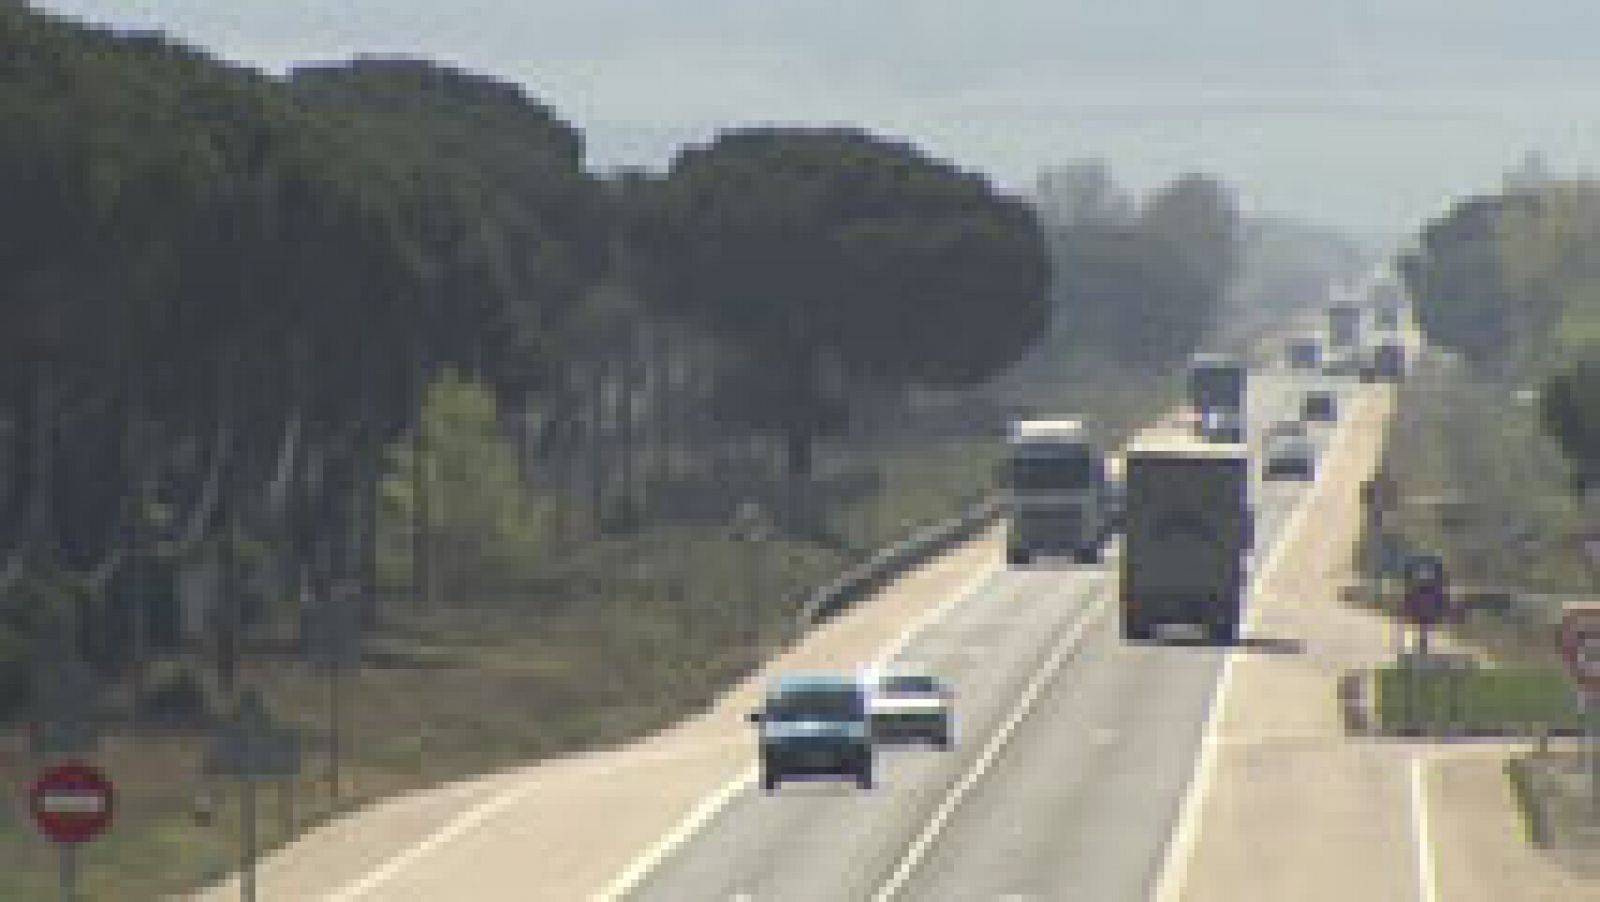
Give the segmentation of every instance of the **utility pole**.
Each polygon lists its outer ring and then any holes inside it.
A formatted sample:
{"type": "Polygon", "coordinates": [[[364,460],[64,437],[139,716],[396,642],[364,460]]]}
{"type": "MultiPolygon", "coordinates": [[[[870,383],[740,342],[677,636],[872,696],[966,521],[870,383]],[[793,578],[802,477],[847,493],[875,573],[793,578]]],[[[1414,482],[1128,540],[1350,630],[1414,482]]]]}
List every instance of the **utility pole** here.
{"type": "Polygon", "coordinates": [[[734,514],[731,531],[734,540],[746,545],[745,590],[747,595],[743,607],[747,617],[746,641],[756,654],[758,660],[764,652],[762,627],[765,602],[763,572],[766,564],[764,551],[767,541],[773,536],[774,530],[771,521],[760,504],[752,499],[740,503],[734,514]]]}

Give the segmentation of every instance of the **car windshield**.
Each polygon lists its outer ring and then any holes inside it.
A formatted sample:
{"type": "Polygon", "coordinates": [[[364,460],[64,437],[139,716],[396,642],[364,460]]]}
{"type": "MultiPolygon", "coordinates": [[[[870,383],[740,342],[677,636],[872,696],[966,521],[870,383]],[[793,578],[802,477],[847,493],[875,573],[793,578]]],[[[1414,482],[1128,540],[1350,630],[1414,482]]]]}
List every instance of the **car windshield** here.
{"type": "Polygon", "coordinates": [[[1011,488],[1027,491],[1050,490],[1075,490],[1089,487],[1095,482],[1097,475],[1093,457],[1084,449],[1076,449],[1059,454],[1035,453],[1020,454],[1012,458],[1009,467],[1009,483],[1011,488]]]}
{"type": "Polygon", "coordinates": [[[881,693],[900,695],[937,694],[941,688],[939,681],[934,677],[927,675],[895,675],[882,678],[878,684],[878,689],[881,693]]]}
{"type": "Polygon", "coordinates": [[[827,721],[832,722],[858,720],[864,716],[863,696],[859,691],[844,689],[820,689],[787,692],[771,697],[767,702],[762,719],[772,722],[827,721]]]}

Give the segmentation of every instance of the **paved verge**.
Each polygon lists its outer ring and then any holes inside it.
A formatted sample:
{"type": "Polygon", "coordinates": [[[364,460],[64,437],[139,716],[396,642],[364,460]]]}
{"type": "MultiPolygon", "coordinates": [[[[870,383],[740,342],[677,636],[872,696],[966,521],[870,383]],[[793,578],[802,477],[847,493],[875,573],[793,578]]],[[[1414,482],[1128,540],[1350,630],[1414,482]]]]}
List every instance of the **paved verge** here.
{"type": "MultiPolygon", "coordinates": [[[[262,898],[336,902],[465,899],[568,900],[584,898],[602,888],[633,859],[751,762],[749,728],[743,715],[755,705],[764,672],[734,687],[706,712],[647,739],[619,748],[556,760],[383,801],[319,828],[272,856],[260,870],[262,898]]],[[[799,646],[768,665],[768,671],[853,667],[870,660],[924,612],[961,591],[998,558],[998,526],[888,585],[870,604],[861,604],[811,633],[799,646]]],[[[231,881],[194,897],[209,902],[238,899],[237,884],[231,881]]]]}

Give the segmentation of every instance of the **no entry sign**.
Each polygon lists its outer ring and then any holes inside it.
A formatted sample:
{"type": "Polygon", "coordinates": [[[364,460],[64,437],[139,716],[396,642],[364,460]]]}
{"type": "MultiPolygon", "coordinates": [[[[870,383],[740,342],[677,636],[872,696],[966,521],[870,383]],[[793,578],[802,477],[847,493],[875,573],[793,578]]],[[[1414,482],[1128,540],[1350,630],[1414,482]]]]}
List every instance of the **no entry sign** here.
{"type": "Polygon", "coordinates": [[[68,763],[48,769],[37,778],[30,789],[29,798],[32,817],[39,830],[52,841],[63,844],[78,844],[94,839],[109,825],[113,812],[114,794],[113,785],[97,769],[82,763],[68,763]]]}

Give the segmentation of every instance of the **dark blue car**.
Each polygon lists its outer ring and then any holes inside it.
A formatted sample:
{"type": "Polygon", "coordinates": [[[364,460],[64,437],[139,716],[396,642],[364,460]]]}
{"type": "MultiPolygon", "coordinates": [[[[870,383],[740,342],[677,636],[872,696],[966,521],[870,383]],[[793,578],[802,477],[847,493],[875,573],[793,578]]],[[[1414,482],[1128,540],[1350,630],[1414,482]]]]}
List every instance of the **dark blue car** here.
{"type": "Polygon", "coordinates": [[[786,676],[773,683],[760,710],[750,716],[760,731],[761,787],[769,791],[790,778],[816,778],[851,779],[863,790],[874,786],[874,753],[870,729],[868,688],[855,676],[828,674],[786,676]]]}

